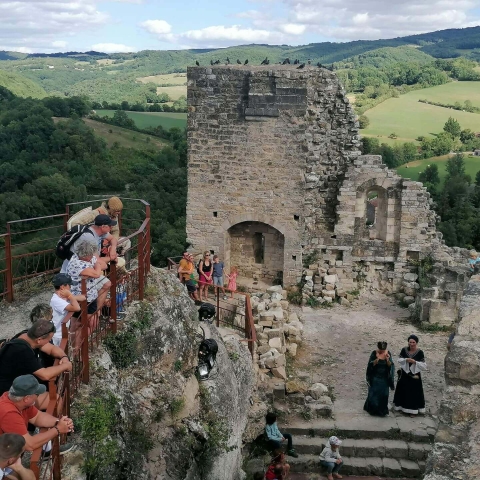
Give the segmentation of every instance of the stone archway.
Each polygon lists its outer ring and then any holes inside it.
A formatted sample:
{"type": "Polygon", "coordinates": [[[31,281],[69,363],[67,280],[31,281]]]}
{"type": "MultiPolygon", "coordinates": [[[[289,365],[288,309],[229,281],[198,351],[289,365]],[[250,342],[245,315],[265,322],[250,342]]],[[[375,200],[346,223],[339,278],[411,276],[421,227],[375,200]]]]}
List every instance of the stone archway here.
{"type": "Polygon", "coordinates": [[[230,269],[235,265],[238,269],[240,276],[255,279],[267,283],[282,283],[284,270],[284,254],[285,238],[283,233],[269,224],[257,221],[242,221],[229,227],[226,233],[225,246],[225,262],[230,269]]]}

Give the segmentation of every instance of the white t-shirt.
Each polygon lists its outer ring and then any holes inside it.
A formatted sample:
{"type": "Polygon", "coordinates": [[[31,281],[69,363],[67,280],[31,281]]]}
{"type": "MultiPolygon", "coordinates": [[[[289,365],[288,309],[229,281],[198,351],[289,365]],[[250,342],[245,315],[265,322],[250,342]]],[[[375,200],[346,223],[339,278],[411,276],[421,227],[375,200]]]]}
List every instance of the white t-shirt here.
{"type": "Polygon", "coordinates": [[[54,293],[50,302],[50,306],[51,306],[53,310],[53,314],[52,321],[54,324],[56,329],[56,333],[54,334],[53,341],[54,345],[59,346],[62,338],[62,322],[66,314],[69,313],[65,309],[70,303],[55,293],[54,293]]]}

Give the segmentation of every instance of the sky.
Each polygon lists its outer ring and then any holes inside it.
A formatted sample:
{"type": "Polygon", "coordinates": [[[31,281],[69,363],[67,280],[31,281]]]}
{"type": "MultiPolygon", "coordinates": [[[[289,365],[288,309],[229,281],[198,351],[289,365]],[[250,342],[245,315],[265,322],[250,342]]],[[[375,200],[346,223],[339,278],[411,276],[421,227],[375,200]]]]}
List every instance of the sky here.
{"type": "Polygon", "coordinates": [[[480,25],[480,0],[234,0],[32,0],[0,0],[0,50],[17,51],[25,53],[98,50],[107,53],[136,51],[148,49],[156,50],[222,47],[252,43],[297,45],[327,41],[335,42],[368,39],[390,38],[451,28],[460,28],[480,25]]]}

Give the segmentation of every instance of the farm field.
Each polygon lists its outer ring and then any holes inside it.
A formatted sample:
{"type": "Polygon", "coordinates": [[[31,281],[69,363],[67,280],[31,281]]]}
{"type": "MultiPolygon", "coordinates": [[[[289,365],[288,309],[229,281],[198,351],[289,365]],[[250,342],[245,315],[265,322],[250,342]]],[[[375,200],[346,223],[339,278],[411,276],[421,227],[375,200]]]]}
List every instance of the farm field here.
{"type": "MultiPolygon", "coordinates": [[[[132,112],[126,111],[127,115],[134,121],[137,127],[142,129],[150,127],[155,127],[160,125],[167,130],[173,127],[181,128],[182,129],[186,127],[187,117],[187,113],[153,112],[132,112]]],[[[97,115],[113,117],[115,110],[96,110],[97,115]]]]}
{"type": "Polygon", "coordinates": [[[361,131],[362,135],[379,138],[380,142],[389,143],[413,141],[419,136],[429,136],[441,132],[446,121],[451,116],[457,119],[463,129],[468,128],[476,132],[480,132],[480,114],[471,113],[444,108],[418,102],[419,98],[446,103],[464,102],[467,98],[476,106],[480,106],[480,82],[453,82],[448,84],[411,92],[396,98],[392,98],[365,112],[370,121],[369,127],[361,131]],[[392,141],[388,136],[394,132],[399,138],[392,141]]]}
{"type": "Polygon", "coordinates": [[[184,85],[187,81],[186,73],[174,73],[172,74],[165,74],[142,77],[137,78],[137,81],[144,83],[154,83],[158,85],[166,84],[177,85],[184,85]]]}
{"type": "Polygon", "coordinates": [[[187,94],[187,86],[185,85],[180,85],[176,86],[162,87],[157,87],[156,93],[159,95],[163,93],[165,93],[169,95],[170,99],[174,101],[178,99],[182,96],[186,96],[187,94]]]}
{"type": "MultiPolygon", "coordinates": [[[[450,155],[445,155],[443,156],[426,159],[418,160],[401,166],[396,169],[397,173],[406,178],[416,181],[420,173],[429,165],[436,163],[438,167],[440,176],[442,183],[446,175],[446,163],[450,155]]],[[[473,181],[477,172],[480,171],[480,157],[466,156],[464,156],[466,173],[471,176],[472,180],[473,181]]]]}
{"type": "Polygon", "coordinates": [[[169,144],[168,142],[153,136],[144,134],[112,125],[109,125],[86,118],[87,119],[83,119],[84,123],[92,128],[95,132],[95,134],[105,139],[109,147],[113,147],[114,143],[118,143],[121,147],[148,150],[155,150],[160,149],[169,144]]]}

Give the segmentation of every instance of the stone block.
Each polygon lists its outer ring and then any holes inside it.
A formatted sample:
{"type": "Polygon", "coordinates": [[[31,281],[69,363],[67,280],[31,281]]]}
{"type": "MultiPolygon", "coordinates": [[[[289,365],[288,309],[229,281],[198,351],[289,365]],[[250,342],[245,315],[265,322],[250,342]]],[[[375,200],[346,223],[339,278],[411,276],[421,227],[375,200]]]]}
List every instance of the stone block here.
{"type": "Polygon", "coordinates": [[[339,302],[341,305],[346,306],[350,306],[350,302],[344,297],[340,297],[339,302]]]}
{"type": "Polygon", "coordinates": [[[388,477],[398,477],[399,475],[402,471],[400,464],[397,459],[389,458],[383,458],[383,474],[388,477]]]}
{"type": "Polygon", "coordinates": [[[261,356],[269,351],[271,347],[267,345],[263,346],[261,346],[257,347],[257,354],[261,356]]]}
{"type": "Polygon", "coordinates": [[[270,294],[275,293],[281,293],[283,289],[284,288],[280,285],[276,285],[268,287],[266,291],[270,294]]]}
{"type": "Polygon", "coordinates": [[[281,320],[284,320],[284,316],[283,311],[281,307],[277,307],[277,308],[270,309],[268,312],[275,318],[273,319],[277,321],[281,320]]]}
{"type": "Polygon", "coordinates": [[[383,463],[382,458],[368,457],[370,458],[366,458],[366,468],[370,475],[379,476],[383,475],[383,463]]]}
{"type": "Polygon", "coordinates": [[[335,290],[322,290],[322,294],[324,298],[329,297],[333,299],[336,295],[335,290]]]}
{"type": "Polygon", "coordinates": [[[416,282],[417,278],[418,280],[418,275],[414,273],[406,273],[403,278],[407,282],[416,282]]]}
{"type": "Polygon", "coordinates": [[[385,456],[389,458],[408,458],[408,445],[405,441],[397,440],[385,440],[385,456]]]}
{"type": "Polygon", "coordinates": [[[308,402],[307,407],[311,412],[313,416],[313,417],[320,418],[329,418],[331,417],[333,412],[333,408],[331,405],[327,405],[319,403],[320,402],[314,401],[316,402],[309,403],[308,402]]]}
{"type": "Polygon", "coordinates": [[[415,302],[415,298],[414,296],[410,296],[406,295],[403,299],[403,303],[407,305],[407,306],[415,302]]]}
{"type": "Polygon", "coordinates": [[[298,347],[296,343],[292,343],[288,345],[287,346],[287,352],[293,357],[295,357],[297,353],[297,347],[298,347]]]}
{"type": "Polygon", "coordinates": [[[274,387],[273,388],[273,399],[279,401],[284,401],[285,399],[285,385],[282,381],[282,383],[275,383],[274,387]]]}
{"type": "Polygon", "coordinates": [[[324,302],[329,303],[333,303],[333,298],[331,297],[324,297],[324,302]]]}
{"type": "Polygon", "coordinates": [[[306,401],[305,402],[305,397],[303,393],[295,393],[291,394],[288,394],[286,398],[288,401],[297,405],[301,405],[301,406],[305,405],[306,401]]]}
{"type": "Polygon", "coordinates": [[[271,320],[260,320],[258,324],[262,329],[263,332],[263,327],[272,328],[273,326],[273,321],[271,320]]]}
{"type": "Polygon", "coordinates": [[[415,462],[410,460],[402,459],[399,460],[403,475],[410,478],[417,478],[420,476],[421,472],[419,465],[415,462]]]}
{"type": "Polygon", "coordinates": [[[277,328],[273,328],[265,331],[269,340],[276,337],[282,337],[283,333],[281,329],[277,328]]]}
{"type": "Polygon", "coordinates": [[[273,314],[268,311],[269,312],[260,313],[260,322],[273,322],[274,318],[275,318],[273,314]]]}
{"type": "Polygon", "coordinates": [[[275,337],[270,339],[269,339],[268,343],[270,347],[278,349],[281,349],[282,347],[282,341],[280,337],[275,337]]]}
{"type": "Polygon", "coordinates": [[[283,300],[283,296],[279,293],[276,292],[271,295],[271,300],[273,301],[277,301],[279,302],[283,300]]]}
{"type": "Polygon", "coordinates": [[[291,323],[299,321],[299,319],[296,313],[295,312],[291,312],[288,319],[289,323],[291,323]]]}
{"type": "Polygon", "coordinates": [[[315,383],[308,389],[308,393],[310,396],[316,400],[328,393],[328,387],[321,383],[315,383]]]}
{"type": "Polygon", "coordinates": [[[428,455],[432,448],[433,447],[429,444],[410,443],[408,446],[408,459],[413,461],[424,460],[428,457],[428,455]]]}
{"type": "Polygon", "coordinates": [[[338,279],[337,275],[325,275],[324,279],[325,283],[335,284],[338,280],[338,279]]]}
{"type": "Polygon", "coordinates": [[[307,392],[308,388],[307,384],[306,383],[302,381],[297,379],[293,379],[286,382],[286,389],[287,393],[291,394],[292,393],[299,393],[297,392],[303,393],[303,394],[307,392]]]}
{"type": "Polygon", "coordinates": [[[333,291],[335,290],[335,286],[332,284],[326,284],[325,286],[325,290],[329,291],[333,291]]]}
{"type": "Polygon", "coordinates": [[[284,367],[276,367],[272,369],[272,374],[273,374],[275,378],[280,378],[286,380],[287,378],[286,372],[284,367]]]}

